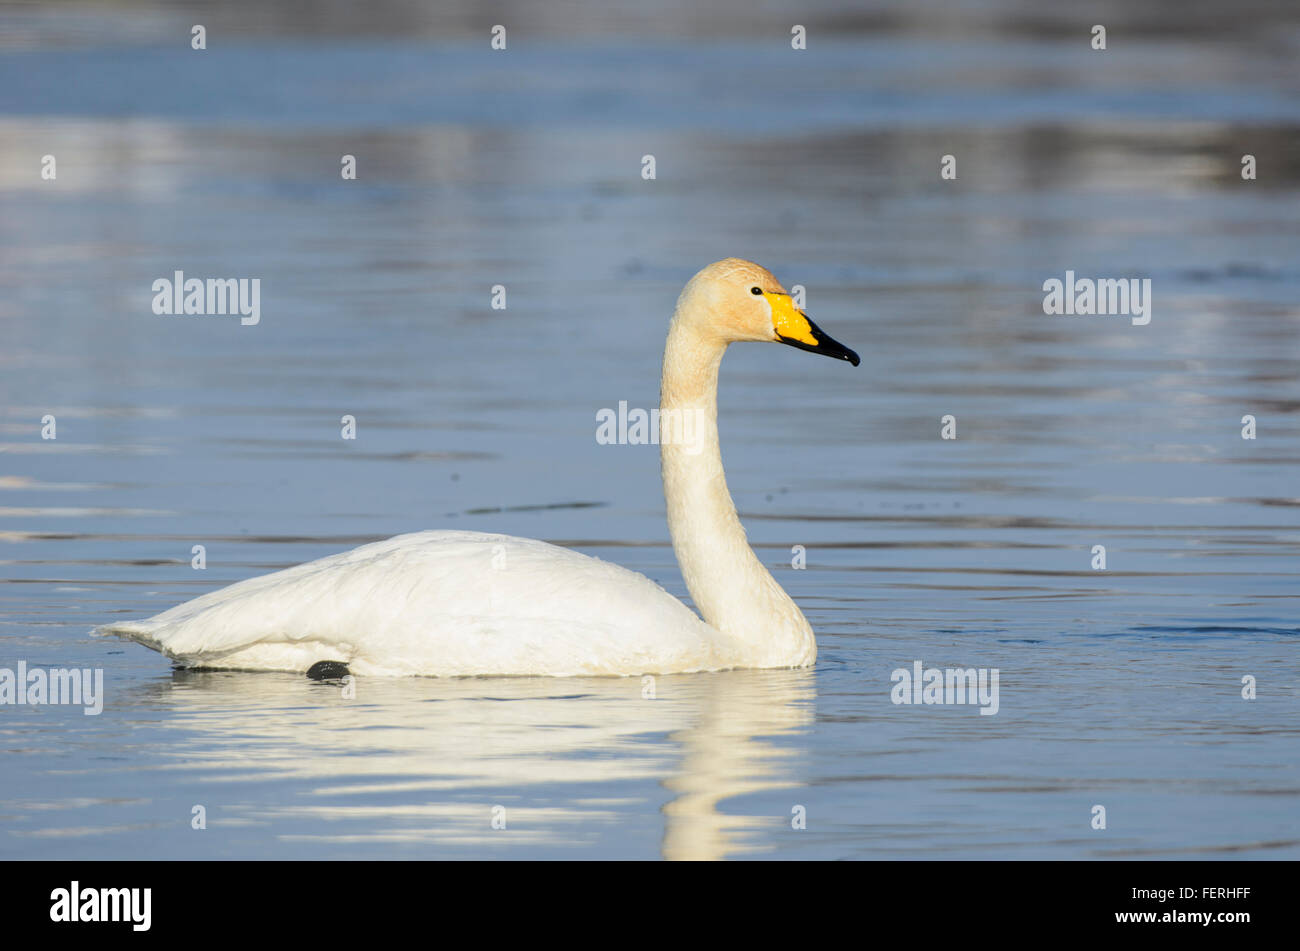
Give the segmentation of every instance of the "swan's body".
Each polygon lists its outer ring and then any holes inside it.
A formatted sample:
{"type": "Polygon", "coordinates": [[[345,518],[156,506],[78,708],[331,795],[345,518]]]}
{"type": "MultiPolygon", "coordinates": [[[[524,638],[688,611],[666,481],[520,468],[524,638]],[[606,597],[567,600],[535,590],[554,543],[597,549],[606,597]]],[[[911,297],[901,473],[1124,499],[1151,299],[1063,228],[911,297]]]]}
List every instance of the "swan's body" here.
{"type": "Polygon", "coordinates": [[[572,675],[671,670],[690,671],[733,666],[740,658],[739,643],[710,628],[682,603],[644,576],[608,562],[539,541],[499,535],[457,531],[428,531],[399,536],[268,575],[248,579],[178,606],[147,621],[115,626],[114,631],[163,651],[185,666],[304,671],[319,661],[342,660],[357,674],[401,675],[530,674],[572,675]]]}
{"type": "Polygon", "coordinates": [[[538,541],[472,532],[430,531],[404,535],[225,587],[142,621],[113,623],[98,630],[141,642],[186,666],[254,670],[306,671],[320,661],[337,661],[361,675],[624,675],[705,671],[739,667],[799,667],[814,663],[817,648],[810,624],[750,549],[725,483],[715,423],[717,372],[727,344],[736,340],[772,340],[857,362],[857,356],[827,337],[796,309],[775,278],[759,266],[730,258],[700,271],[685,287],[673,318],[664,357],[660,417],[676,409],[697,428],[682,440],[661,432],[661,457],[670,532],[684,579],[705,621],[646,577],[607,562],[538,541]]]}

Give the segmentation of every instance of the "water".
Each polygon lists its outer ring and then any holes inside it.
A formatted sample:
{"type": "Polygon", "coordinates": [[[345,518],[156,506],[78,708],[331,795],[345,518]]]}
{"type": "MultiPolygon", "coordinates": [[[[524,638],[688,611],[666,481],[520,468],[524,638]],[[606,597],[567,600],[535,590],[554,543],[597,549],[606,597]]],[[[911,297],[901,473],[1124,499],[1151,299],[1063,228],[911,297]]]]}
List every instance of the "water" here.
{"type": "Polygon", "coordinates": [[[1230,23],[1168,3],[1162,16],[1104,7],[1111,48],[1089,51],[1086,26],[1009,1],[947,13],[927,3],[860,18],[823,3],[809,11],[810,49],[790,52],[784,13],[648,15],[635,3],[572,7],[571,22],[506,7],[510,50],[492,55],[470,4],[437,22],[398,3],[298,20],[293,4],[0,10],[0,665],[103,667],[108,695],[100,717],[67,707],[0,707],[0,854],[7,858],[214,857],[1294,858],[1300,856],[1297,704],[1300,208],[1300,16],[1283,4],[1253,3],[1230,23]],[[361,680],[355,699],[296,675],[177,671],[144,647],[88,636],[96,623],[147,615],[228,583],[408,530],[455,527],[543,538],[638,569],[685,597],[667,538],[655,446],[597,446],[594,417],[602,407],[655,405],[665,323],[681,284],[702,264],[734,253],[807,287],[809,313],[864,358],[859,370],[783,347],[736,346],[723,365],[720,416],[729,483],[754,545],[819,631],[817,668],[657,678],[652,700],[639,679],[361,680]],[[262,279],[262,322],[153,316],[151,282],[174,272],[262,279]],[[1070,269],[1081,276],[1150,277],[1154,319],[1045,317],[1041,283],[1070,269]],[[1000,711],[890,703],[891,671],[925,665],[999,668],[1000,711]],[[209,50],[186,49],[190,23],[208,22],[209,50]],[[359,180],[340,181],[340,155],[358,156],[359,180]],[[1240,155],[1257,155],[1259,180],[1240,180],[1240,155]],[[958,180],[939,180],[941,155],[957,156],[958,180]],[[57,156],[57,181],[37,177],[43,154],[57,156]],[[492,285],[508,287],[508,309],[490,309],[492,285]],[[342,415],[356,416],[358,439],[340,440],[342,415]],[[640,179],[642,155],[656,155],[657,180],[640,179]],[[957,440],[938,438],[943,415],[956,416],[957,440]],[[43,415],[57,417],[57,440],[39,438],[43,415]],[[190,569],[193,545],[206,545],[207,570],[190,569]],[[1240,438],[1244,414],[1257,417],[1258,439],[1240,438]]]}

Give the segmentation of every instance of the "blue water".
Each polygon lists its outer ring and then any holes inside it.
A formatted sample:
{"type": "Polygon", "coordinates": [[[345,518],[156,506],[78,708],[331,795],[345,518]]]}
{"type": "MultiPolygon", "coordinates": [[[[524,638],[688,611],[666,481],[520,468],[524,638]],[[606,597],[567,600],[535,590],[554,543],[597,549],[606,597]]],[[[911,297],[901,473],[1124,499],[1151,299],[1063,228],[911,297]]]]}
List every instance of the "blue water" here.
{"type": "Polygon", "coordinates": [[[0,665],[102,667],[105,708],[0,706],[0,856],[39,857],[1295,858],[1299,856],[1300,256],[1300,14],[1283,3],[1249,2],[1231,23],[1162,3],[1163,18],[1103,4],[1110,48],[1090,51],[1087,28],[1025,2],[984,2],[949,16],[929,2],[862,18],[827,1],[808,12],[809,50],[792,52],[784,12],[649,15],[629,0],[555,16],[508,10],[509,50],[493,54],[472,6],[451,4],[438,24],[397,4],[333,11],[302,25],[288,4],[0,8],[0,665]],[[729,254],[753,258],[807,291],[809,314],[864,358],[859,369],[780,347],[737,346],[723,365],[720,414],[728,481],[754,546],[819,632],[817,668],[657,678],[650,699],[639,679],[360,680],[354,698],[296,675],[178,671],[142,646],[89,637],[94,624],[148,615],[219,586],[408,530],[458,527],[544,538],[642,571],[686,598],[667,538],[655,447],[596,444],[598,409],[655,406],[666,321],[681,284],[702,265],[729,254]],[[151,283],[174,272],[262,279],[262,322],[153,315],[151,283]],[[1152,322],[1043,315],[1042,282],[1065,274],[1151,278],[1152,322]],[[891,704],[891,671],[923,665],[999,669],[1000,710],[891,704]],[[189,24],[208,21],[209,50],[188,50],[189,24]],[[357,155],[358,180],[339,178],[341,155],[357,155]],[[357,417],[358,439],[340,440],[342,415],[357,417]],[[957,180],[938,177],[942,155],[957,157],[957,180]],[[1244,153],[1257,156],[1258,180],[1241,180],[1244,153]],[[57,180],[38,177],[44,154],[57,156],[57,180]],[[489,307],[494,284],[508,287],[508,309],[489,307]],[[656,156],[657,179],[640,178],[644,154],[656,156]]]}

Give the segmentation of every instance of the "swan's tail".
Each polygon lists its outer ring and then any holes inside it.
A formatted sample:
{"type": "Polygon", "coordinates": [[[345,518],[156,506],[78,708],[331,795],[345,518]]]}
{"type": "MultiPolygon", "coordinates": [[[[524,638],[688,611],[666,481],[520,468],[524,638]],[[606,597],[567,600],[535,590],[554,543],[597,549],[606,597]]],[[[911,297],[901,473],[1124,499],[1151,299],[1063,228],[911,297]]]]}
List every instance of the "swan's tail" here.
{"type": "Polygon", "coordinates": [[[166,649],[156,635],[156,629],[147,621],[118,621],[96,627],[90,632],[93,637],[115,636],[136,642],[162,653],[166,653],[166,649]]]}
{"type": "Polygon", "coordinates": [[[336,679],[349,673],[349,654],[330,642],[315,640],[257,642],[213,648],[193,644],[193,637],[187,642],[183,631],[173,622],[159,623],[157,618],[142,620],[112,622],[92,629],[91,636],[113,636],[138,643],[163,655],[181,668],[306,672],[317,679],[336,679]]]}

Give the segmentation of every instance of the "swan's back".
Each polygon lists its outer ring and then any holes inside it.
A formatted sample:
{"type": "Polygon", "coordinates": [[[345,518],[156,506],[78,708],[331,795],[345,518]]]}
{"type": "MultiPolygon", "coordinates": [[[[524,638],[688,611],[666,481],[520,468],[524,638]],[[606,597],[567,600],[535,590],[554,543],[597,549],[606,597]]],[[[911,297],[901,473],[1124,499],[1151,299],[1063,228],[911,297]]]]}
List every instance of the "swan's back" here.
{"type": "Polygon", "coordinates": [[[542,675],[625,674],[718,669],[738,664],[737,647],[648,578],[614,564],[535,540],[462,531],[428,531],[403,535],[222,588],[143,621],[108,624],[99,631],[124,636],[161,651],[185,666],[302,671],[323,660],[343,661],[356,673],[386,675],[542,675]]]}

